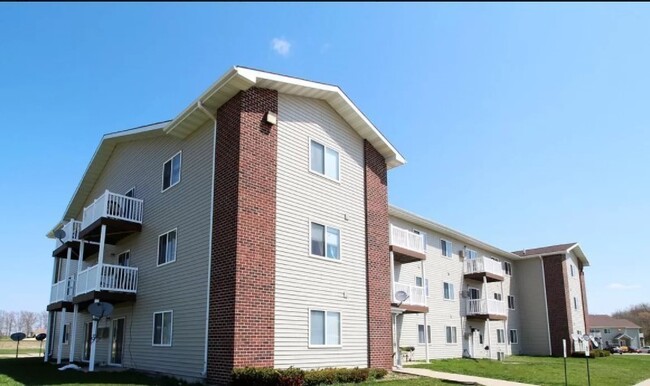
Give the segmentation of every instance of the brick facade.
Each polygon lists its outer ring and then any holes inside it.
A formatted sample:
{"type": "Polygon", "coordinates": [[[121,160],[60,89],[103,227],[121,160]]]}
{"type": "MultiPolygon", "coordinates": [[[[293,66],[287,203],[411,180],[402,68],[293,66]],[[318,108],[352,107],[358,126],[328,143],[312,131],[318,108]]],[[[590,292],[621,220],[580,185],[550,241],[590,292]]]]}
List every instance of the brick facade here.
{"type": "Polygon", "coordinates": [[[549,324],[552,356],[563,356],[563,350],[562,339],[567,339],[567,350],[571,351],[571,328],[572,324],[571,313],[571,302],[569,290],[567,270],[564,263],[566,256],[562,254],[543,257],[549,324]]]}
{"type": "Polygon", "coordinates": [[[368,141],[364,141],[366,234],[366,263],[368,330],[368,367],[392,368],[392,337],[391,292],[390,280],[391,272],[389,256],[389,228],[387,190],[387,166],[384,158],[368,141]]]}
{"type": "Polygon", "coordinates": [[[275,232],[276,200],[277,128],[264,120],[266,112],[278,112],[278,91],[256,88],[252,88],[236,95],[219,108],[217,115],[217,132],[215,158],[215,174],[208,335],[208,355],[207,378],[210,384],[225,384],[230,380],[232,368],[248,366],[274,366],[275,232]]]}

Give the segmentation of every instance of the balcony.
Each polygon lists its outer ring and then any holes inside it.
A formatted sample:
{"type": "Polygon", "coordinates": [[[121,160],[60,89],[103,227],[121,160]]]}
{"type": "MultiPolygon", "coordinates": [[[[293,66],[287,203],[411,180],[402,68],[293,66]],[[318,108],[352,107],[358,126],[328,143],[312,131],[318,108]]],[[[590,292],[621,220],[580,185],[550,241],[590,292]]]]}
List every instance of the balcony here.
{"type": "Polygon", "coordinates": [[[54,311],[62,309],[67,303],[71,303],[73,298],[74,290],[74,286],[75,282],[74,277],[69,277],[69,278],[58,282],[52,285],[49,304],[47,308],[48,311],[54,311]]]}
{"type": "Polygon", "coordinates": [[[397,262],[404,263],[414,262],[418,261],[425,260],[426,256],[424,246],[424,239],[422,235],[405,229],[400,228],[391,224],[390,227],[390,249],[393,253],[394,257],[397,262]]]}
{"type": "Polygon", "coordinates": [[[69,220],[61,229],[65,232],[65,236],[60,240],[56,239],[56,246],[52,256],[59,258],[67,258],[67,248],[73,248],[77,252],[76,255],[78,255],[78,251],[80,243],[79,234],[81,227],[81,222],[74,220],[69,220]]]}
{"type": "Polygon", "coordinates": [[[86,269],[78,273],[76,283],[73,299],[74,303],[89,303],[97,299],[114,303],[128,301],[134,301],[136,296],[138,277],[138,268],[107,264],[97,264],[86,269]]]}
{"type": "Polygon", "coordinates": [[[481,281],[485,278],[487,282],[504,281],[504,273],[501,262],[485,257],[480,257],[473,259],[465,259],[464,264],[464,274],[465,278],[481,281]]]}
{"type": "Polygon", "coordinates": [[[84,208],[79,237],[91,241],[99,241],[101,232],[102,225],[106,225],[106,243],[113,244],[135,232],[140,232],[142,227],[143,205],[143,200],[114,193],[106,190],[101,196],[94,200],[92,204],[84,208]]]}
{"type": "Polygon", "coordinates": [[[395,281],[393,291],[393,297],[392,301],[393,305],[402,309],[407,313],[428,312],[428,309],[426,299],[425,288],[412,285],[409,285],[396,282],[395,281]],[[397,298],[396,294],[402,290],[407,296],[406,300],[400,302],[397,298]]]}
{"type": "Polygon", "coordinates": [[[478,319],[503,320],[507,320],[507,308],[505,302],[492,299],[468,299],[467,302],[466,314],[467,318],[478,319]]]}

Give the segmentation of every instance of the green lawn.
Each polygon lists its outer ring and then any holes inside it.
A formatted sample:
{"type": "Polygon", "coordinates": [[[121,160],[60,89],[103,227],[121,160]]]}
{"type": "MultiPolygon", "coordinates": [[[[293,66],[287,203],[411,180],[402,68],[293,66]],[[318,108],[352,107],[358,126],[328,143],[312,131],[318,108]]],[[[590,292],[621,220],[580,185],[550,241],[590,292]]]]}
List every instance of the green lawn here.
{"type": "MultiPolygon", "coordinates": [[[[412,366],[439,371],[507,380],[540,385],[564,385],[564,370],[562,358],[512,356],[501,362],[489,360],[460,359],[442,360],[435,360],[428,364],[419,364],[412,366]]],[[[603,358],[589,359],[591,382],[592,386],[627,385],[633,385],[643,380],[650,378],[650,356],[644,355],[618,355],[603,358]]],[[[582,358],[567,358],[568,385],[587,385],[586,359],[582,358]]]]}
{"type": "MultiPolygon", "coordinates": [[[[38,348],[34,349],[35,348],[27,348],[25,349],[19,349],[18,353],[21,354],[27,354],[27,353],[31,354],[35,354],[39,353],[39,349],[38,348]]],[[[17,349],[13,348],[15,349],[0,349],[0,355],[11,354],[15,354],[17,349]]]]}

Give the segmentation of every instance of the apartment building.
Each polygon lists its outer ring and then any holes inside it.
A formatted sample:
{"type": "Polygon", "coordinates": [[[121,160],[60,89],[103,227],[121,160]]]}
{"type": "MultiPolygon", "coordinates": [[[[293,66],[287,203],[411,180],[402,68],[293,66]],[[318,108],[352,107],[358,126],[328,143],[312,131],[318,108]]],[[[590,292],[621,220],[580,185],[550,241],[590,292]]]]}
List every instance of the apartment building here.
{"type": "Polygon", "coordinates": [[[226,383],[233,368],[248,366],[317,368],[328,367],[390,367],[400,364],[399,346],[413,345],[415,359],[469,356],[498,359],[514,353],[552,354],[550,332],[587,331],[578,314],[587,309],[582,269],[588,262],[577,245],[552,253],[564,256],[562,262],[545,251],[510,253],[387,204],[387,171],[405,163],[404,158],[338,87],[235,66],[172,120],[107,135],[103,137],[59,223],[47,235],[56,239],[50,303],[49,335],[46,360],[87,362],[91,369],[98,365],[122,366],[218,384],[226,383]],[[563,294],[567,299],[578,293],[580,311],[565,307],[565,318],[555,324],[546,299],[563,294]],[[90,303],[109,302],[115,307],[110,317],[94,321],[88,311],[90,303]],[[579,276],[569,276],[569,259],[579,276]]]}
{"type": "Polygon", "coordinates": [[[615,345],[639,348],[645,346],[644,334],[640,326],[628,320],[615,318],[608,315],[596,314],[588,315],[588,324],[590,328],[590,332],[603,348],[615,345]]]}

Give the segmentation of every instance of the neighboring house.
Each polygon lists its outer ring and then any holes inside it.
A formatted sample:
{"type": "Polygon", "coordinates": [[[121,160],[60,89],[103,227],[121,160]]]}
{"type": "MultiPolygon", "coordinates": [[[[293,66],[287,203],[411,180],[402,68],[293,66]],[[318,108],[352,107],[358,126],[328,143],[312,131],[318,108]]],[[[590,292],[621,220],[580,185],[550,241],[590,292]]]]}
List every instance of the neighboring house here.
{"type": "Polygon", "coordinates": [[[563,338],[567,343],[568,352],[584,350],[582,341],[573,339],[574,334],[584,335],[589,327],[587,318],[588,312],[584,273],[584,267],[589,266],[589,262],[578,243],[569,243],[512,252],[522,258],[516,265],[518,272],[526,278],[525,286],[527,290],[521,289],[521,325],[526,326],[527,338],[524,346],[526,354],[559,356],[563,355],[563,338]]]}
{"type": "Polygon", "coordinates": [[[640,348],[639,347],[645,346],[644,334],[641,331],[642,328],[629,320],[614,318],[608,315],[598,315],[588,315],[588,324],[590,328],[590,332],[603,347],[616,345],[640,348]]]}
{"type": "Polygon", "coordinates": [[[469,356],[499,359],[512,353],[557,354],[546,331],[587,330],[578,314],[586,310],[585,286],[568,273],[572,263],[581,277],[587,261],[577,244],[548,253],[512,254],[387,204],[387,171],[406,161],[338,87],[235,66],[173,120],[104,135],[61,220],[47,235],[56,240],[50,301],[46,360],[73,361],[128,367],[221,384],[228,382],[233,368],[252,366],[316,368],[329,367],[391,367],[399,363],[398,346],[414,345],[416,359],[469,356]],[[565,307],[562,322],[549,323],[550,300],[581,298],[576,312],[565,307]],[[98,301],[115,305],[109,319],[93,320],[87,308],[98,301]]]}

